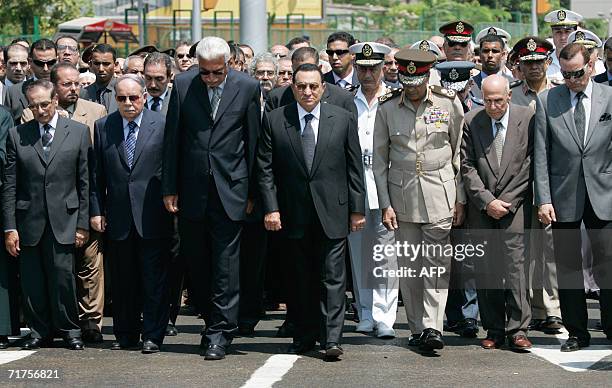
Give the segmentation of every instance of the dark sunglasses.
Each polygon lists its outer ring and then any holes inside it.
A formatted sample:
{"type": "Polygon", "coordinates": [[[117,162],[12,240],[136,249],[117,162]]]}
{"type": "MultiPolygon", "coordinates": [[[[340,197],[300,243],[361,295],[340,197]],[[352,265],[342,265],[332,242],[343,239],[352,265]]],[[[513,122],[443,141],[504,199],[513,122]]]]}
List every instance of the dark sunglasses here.
{"type": "Polygon", "coordinates": [[[349,53],[349,50],[347,49],[340,49],[334,50],[328,49],[326,50],[325,50],[329,57],[333,57],[334,55],[334,54],[338,56],[339,57],[349,53]]]}
{"type": "Polygon", "coordinates": [[[138,100],[142,97],[138,95],[121,96],[117,95],[116,97],[117,101],[124,103],[125,102],[126,102],[128,98],[131,102],[139,101],[138,100]]]}
{"type": "Polygon", "coordinates": [[[585,73],[587,68],[588,68],[588,64],[586,64],[582,69],[574,71],[561,71],[562,75],[564,79],[570,79],[572,78],[577,79],[582,77],[585,73]]]}
{"type": "Polygon", "coordinates": [[[192,57],[188,54],[177,54],[177,56],[176,54],[177,58],[182,59],[186,57],[189,59],[192,57]]]}
{"type": "Polygon", "coordinates": [[[57,59],[52,59],[48,61],[44,61],[33,59],[32,62],[37,66],[42,68],[46,65],[50,68],[56,64],[57,63],[57,59]]]}
{"type": "Polygon", "coordinates": [[[215,70],[211,71],[204,69],[200,69],[199,72],[200,75],[202,75],[206,76],[212,74],[218,76],[220,76],[224,74],[224,69],[219,70],[215,70]]]}
{"type": "Polygon", "coordinates": [[[449,47],[453,47],[457,46],[466,47],[468,46],[468,42],[456,42],[448,40],[447,39],[447,43],[449,47]]]}

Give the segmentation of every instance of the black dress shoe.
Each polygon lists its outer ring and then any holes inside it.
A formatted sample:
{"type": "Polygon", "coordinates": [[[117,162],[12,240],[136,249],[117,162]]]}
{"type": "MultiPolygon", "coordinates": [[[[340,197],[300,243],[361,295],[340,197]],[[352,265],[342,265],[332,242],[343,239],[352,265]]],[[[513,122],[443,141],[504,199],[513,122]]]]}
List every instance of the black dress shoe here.
{"type": "Polygon", "coordinates": [[[536,330],[540,330],[540,328],[541,324],[546,320],[540,319],[532,319],[529,323],[527,327],[527,330],[533,331],[536,330]]]}
{"type": "Polygon", "coordinates": [[[0,349],[7,349],[10,345],[9,341],[7,336],[0,336],[0,349]]]}
{"type": "Polygon", "coordinates": [[[84,348],[84,344],[81,338],[79,337],[75,337],[77,338],[69,338],[65,339],[66,344],[69,350],[83,350],[84,348]]]}
{"type": "Polygon", "coordinates": [[[250,324],[239,324],[238,330],[238,334],[242,336],[254,336],[255,332],[255,326],[250,324]]]}
{"type": "Polygon", "coordinates": [[[87,329],[83,331],[82,336],[82,340],[86,343],[102,343],[103,341],[103,337],[101,333],[97,330],[91,329],[87,329]]]}
{"type": "Polygon", "coordinates": [[[589,340],[580,340],[580,339],[576,337],[570,336],[567,341],[563,344],[562,343],[561,348],[560,347],[561,352],[570,352],[579,350],[582,348],[587,347],[591,344],[589,340]]]}
{"type": "Polygon", "coordinates": [[[291,344],[286,352],[286,353],[291,354],[303,354],[312,351],[315,347],[316,342],[312,341],[305,342],[296,341],[291,344]]]}
{"type": "Polygon", "coordinates": [[[419,349],[425,351],[430,351],[434,350],[443,349],[444,344],[441,333],[437,330],[430,328],[425,329],[421,335],[419,349]]]}
{"type": "Polygon", "coordinates": [[[146,354],[158,353],[160,350],[159,346],[157,344],[150,340],[145,340],[143,343],[141,353],[146,354]]]}
{"type": "Polygon", "coordinates": [[[175,326],[171,323],[168,323],[165,335],[168,336],[176,336],[178,335],[178,331],[175,326]]]}
{"type": "Polygon", "coordinates": [[[219,360],[224,359],[226,354],[225,349],[223,346],[219,345],[209,344],[207,349],[206,350],[203,354],[206,360],[219,360]]]}
{"type": "Polygon", "coordinates": [[[546,334],[556,334],[560,333],[560,330],[563,326],[562,319],[559,317],[553,316],[549,316],[540,324],[539,329],[541,330],[546,334]]]}
{"type": "Polygon", "coordinates": [[[36,338],[31,338],[23,343],[21,346],[21,349],[26,350],[31,350],[38,349],[42,347],[47,347],[52,345],[52,340],[50,339],[36,338]]]}
{"type": "Polygon", "coordinates": [[[408,346],[414,346],[412,347],[420,346],[420,334],[413,334],[409,340],[408,342],[408,346]]]}
{"type": "Polygon", "coordinates": [[[124,342],[116,341],[114,342],[113,342],[110,349],[113,350],[136,350],[138,347],[138,341],[134,342],[124,342]]]}
{"type": "Polygon", "coordinates": [[[443,326],[443,330],[449,332],[457,332],[461,327],[461,322],[447,321],[443,326]]]}
{"type": "Polygon", "coordinates": [[[326,344],[325,353],[325,358],[328,359],[338,359],[343,353],[343,349],[336,343],[328,343],[326,344]]]}
{"type": "Polygon", "coordinates": [[[276,337],[283,338],[292,338],[294,335],[295,329],[295,325],[291,322],[285,320],[281,326],[278,330],[276,334],[276,337]]]}
{"type": "Polygon", "coordinates": [[[467,318],[462,322],[461,327],[458,332],[459,333],[461,337],[468,338],[476,338],[479,330],[477,321],[474,319],[467,318]]]}

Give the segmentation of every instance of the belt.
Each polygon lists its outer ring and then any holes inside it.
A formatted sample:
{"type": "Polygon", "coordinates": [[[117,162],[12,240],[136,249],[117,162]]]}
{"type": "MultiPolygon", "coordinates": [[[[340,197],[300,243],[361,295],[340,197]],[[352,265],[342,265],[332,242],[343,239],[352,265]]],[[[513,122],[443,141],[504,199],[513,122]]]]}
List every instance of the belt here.
{"type": "Polygon", "coordinates": [[[419,174],[422,174],[423,171],[436,171],[441,169],[445,167],[448,161],[435,161],[417,160],[413,161],[411,160],[409,161],[391,161],[390,167],[399,170],[411,170],[415,171],[419,174]]]}

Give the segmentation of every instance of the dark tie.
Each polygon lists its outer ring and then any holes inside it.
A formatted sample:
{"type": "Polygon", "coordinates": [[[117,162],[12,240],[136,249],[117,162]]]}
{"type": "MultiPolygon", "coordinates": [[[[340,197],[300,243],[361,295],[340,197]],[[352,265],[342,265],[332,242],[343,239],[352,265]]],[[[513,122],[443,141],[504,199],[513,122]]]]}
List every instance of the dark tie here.
{"type": "Polygon", "coordinates": [[[304,115],[305,125],[301,138],[303,153],[307,168],[309,173],[310,173],[313,161],[316,144],[314,131],[311,122],[314,117],[315,116],[311,114],[304,115]]]}
{"type": "Polygon", "coordinates": [[[494,139],[494,145],[497,159],[498,163],[498,166],[501,166],[501,162],[503,150],[504,140],[503,134],[504,128],[503,124],[501,122],[497,121],[498,122],[495,122],[496,129],[496,133],[494,139]]]}
{"type": "Polygon", "coordinates": [[[41,138],[43,149],[46,158],[48,156],[50,150],[50,146],[53,138],[51,132],[50,133],[51,127],[51,125],[47,123],[43,125],[43,129],[44,131],[41,138]]]}
{"type": "Polygon", "coordinates": [[[161,101],[160,97],[153,97],[153,102],[151,106],[151,110],[157,112],[159,111],[160,105],[160,101],[161,101]]]}
{"type": "Polygon", "coordinates": [[[580,142],[580,144],[584,144],[585,128],[586,118],[585,109],[582,100],[585,95],[583,92],[578,92],[576,95],[577,102],[574,111],[574,120],[577,132],[580,142]]]}
{"type": "Polygon", "coordinates": [[[104,91],[106,90],[101,88],[96,91],[96,102],[102,105],[104,105],[103,96],[104,91]]]}
{"type": "Polygon", "coordinates": [[[125,141],[125,148],[128,164],[131,169],[132,167],[133,161],[136,143],[136,133],[137,124],[131,120],[128,124],[129,129],[127,137],[125,141]]]}

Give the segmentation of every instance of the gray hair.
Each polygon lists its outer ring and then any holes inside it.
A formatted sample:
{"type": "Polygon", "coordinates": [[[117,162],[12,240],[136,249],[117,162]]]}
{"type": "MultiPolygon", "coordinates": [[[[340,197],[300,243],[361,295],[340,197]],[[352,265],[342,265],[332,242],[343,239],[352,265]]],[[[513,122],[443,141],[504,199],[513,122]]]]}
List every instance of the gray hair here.
{"type": "Polygon", "coordinates": [[[274,65],[275,75],[278,75],[278,71],[279,67],[278,65],[278,61],[275,55],[269,52],[265,52],[259,54],[254,57],[250,65],[249,70],[249,74],[254,77],[257,67],[257,65],[261,63],[270,63],[274,65]]]}
{"type": "Polygon", "coordinates": [[[142,59],[142,57],[138,55],[131,55],[126,58],[123,64],[123,68],[122,70],[125,74],[128,70],[128,68],[130,60],[135,59],[137,58],[142,59]]]}
{"type": "Polygon", "coordinates": [[[118,77],[114,85],[115,93],[117,93],[117,89],[120,83],[126,80],[131,80],[137,83],[141,88],[141,92],[144,93],[145,89],[145,82],[143,78],[135,74],[125,74],[119,77],[118,77]]]}
{"type": "Polygon", "coordinates": [[[218,37],[210,36],[202,39],[197,45],[196,50],[196,54],[197,58],[207,61],[219,59],[221,57],[223,57],[226,64],[230,58],[230,50],[229,46],[226,41],[218,37]]]}

